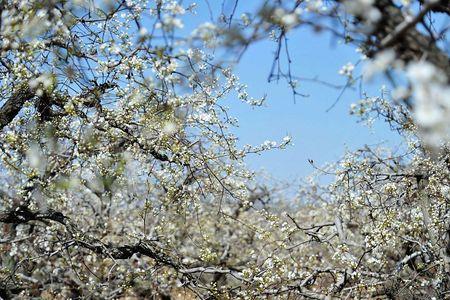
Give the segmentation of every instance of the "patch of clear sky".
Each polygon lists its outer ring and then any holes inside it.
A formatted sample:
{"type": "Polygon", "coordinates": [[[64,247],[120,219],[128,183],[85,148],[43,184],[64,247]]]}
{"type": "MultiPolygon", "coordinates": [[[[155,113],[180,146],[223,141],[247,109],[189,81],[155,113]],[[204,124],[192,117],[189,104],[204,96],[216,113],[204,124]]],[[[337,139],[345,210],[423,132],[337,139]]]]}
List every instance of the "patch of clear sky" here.
{"type": "MultiPolygon", "coordinates": [[[[307,159],[312,159],[317,166],[338,160],[346,150],[354,150],[364,146],[382,143],[395,147],[401,143],[401,138],[382,121],[377,122],[370,128],[358,122],[358,118],[349,114],[350,104],[358,101],[361,97],[358,85],[351,89],[347,89],[333,108],[327,111],[333,105],[340,93],[339,89],[330,88],[318,83],[300,80],[298,91],[310,97],[299,97],[294,101],[291,90],[284,81],[268,83],[268,78],[276,47],[276,42],[266,40],[257,43],[248,49],[235,69],[235,73],[240,77],[241,82],[247,84],[249,94],[256,98],[266,95],[267,99],[263,107],[253,108],[235,98],[226,99],[226,104],[230,109],[230,114],[239,119],[239,127],[232,130],[239,139],[239,145],[250,144],[256,145],[268,140],[280,141],[286,134],[292,137],[294,145],[282,150],[269,151],[259,155],[252,155],[247,158],[247,164],[254,170],[265,170],[271,177],[284,181],[291,181],[306,176],[314,170],[307,159]]],[[[293,60],[292,71],[295,75],[308,78],[315,78],[338,85],[345,85],[347,79],[338,73],[341,67],[349,62],[356,63],[360,57],[354,46],[343,45],[329,34],[317,34],[306,28],[297,30],[289,35],[289,49],[293,60]]],[[[207,1],[197,1],[197,13],[195,17],[189,16],[185,19],[186,31],[204,22],[211,22],[211,16],[207,1]]],[[[242,13],[254,11],[259,1],[240,1],[234,17],[239,18],[242,13]]],[[[364,84],[364,91],[371,96],[379,96],[382,80],[378,80],[364,84]]],[[[214,18],[216,21],[222,8],[222,1],[208,1],[214,18]]],[[[229,13],[233,8],[234,0],[224,4],[225,13],[229,13]]],[[[361,71],[358,67],[355,74],[361,71]]]]}

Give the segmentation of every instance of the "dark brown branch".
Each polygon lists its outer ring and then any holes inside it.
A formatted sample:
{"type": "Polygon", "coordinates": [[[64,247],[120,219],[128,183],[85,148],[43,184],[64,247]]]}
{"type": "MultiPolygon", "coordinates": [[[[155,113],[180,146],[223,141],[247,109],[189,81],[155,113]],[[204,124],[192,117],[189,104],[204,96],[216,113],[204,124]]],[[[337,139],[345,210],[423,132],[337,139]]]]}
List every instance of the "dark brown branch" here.
{"type": "Polygon", "coordinates": [[[27,87],[21,88],[8,99],[5,103],[0,109],[0,131],[13,120],[20,111],[26,101],[31,99],[34,95],[31,90],[27,87]]]}
{"type": "MultiPolygon", "coordinates": [[[[39,221],[43,222],[52,221],[57,222],[65,226],[69,233],[72,242],[66,245],[67,247],[76,246],[87,249],[99,255],[116,259],[129,259],[135,254],[139,254],[153,259],[157,264],[171,268],[189,280],[190,284],[194,283],[197,280],[191,275],[196,274],[227,274],[238,280],[248,284],[249,282],[242,274],[241,272],[233,269],[212,266],[202,267],[188,268],[181,263],[178,263],[167,254],[155,243],[150,241],[140,242],[133,245],[119,245],[105,244],[98,239],[89,237],[85,235],[68,218],[61,213],[50,209],[46,212],[36,211],[31,211],[27,206],[20,206],[10,210],[0,212],[0,222],[5,223],[22,224],[33,221],[39,221]]],[[[309,277],[302,281],[301,285],[291,286],[280,289],[266,290],[261,293],[265,295],[287,293],[291,291],[296,291],[305,296],[317,299],[325,299],[324,295],[307,290],[305,287],[309,282],[311,278],[309,277]]],[[[5,295],[14,294],[15,291],[0,288],[0,296],[5,295]]],[[[316,272],[315,276],[321,272],[316,272]]]]}
{"type": "MultiPolygon", "coordinates": [[[[449,15],[450,15],[450,0],[442,0],[436,2],[436,5],[434,5],[431,11],[439,13],[445,13],[449,15]]],[[[424,4],[424,2],[426,2],[427,1],[421,0],[418,1],[422,4],[424,4]]]]}
{"type": "Polygon", "coordinates": [[[21,206],[9,211],[0,212],[0,222],[4,223],[8,223],[19,224],[26,223],[32,221],[42,221],[49,220],[57,222],[66,225],[65,221],[66,217],[61,213],[53,210],[49,210],[46,212],[32,212],[29,208],[22,206],[21,206]]]}
{"type": "Polygon", "coordinates": [[[425,15],[433,9],[433,7],[436,7],[438,3],[436,2],[430,2],[426,4],[423,9],[411,20],[405,20],[396,27],[394,31],[390,32],[386,37],[381,40],[381,48],[391,47],[399,38],[423,19],[425,15]]]}
{"type": "MultiPolygon", "coordinates": [[[[133,254],[138,253],[149,257],[156,260],[159,263],[173,267],[178,270],[183,267],[179,265],[167,256],[162,255],[161,250],[152,249],[152,246],[148,243],[138,243],[134,245],[129,245],[117,246],[106,244],[95,238],[86,238],[82,239],[75,239],[76,244],[99,254],[117,259],[125,259],[130,258],[133,254]]],[[[79,236],[75,233],[81,233],[81,230],[59,211],[49,210],[46,212],[35,211],[35,213],[25,206],[21,206],[11,210],[0,212],[0,222],[5,223],[21,224],[33,221],[54,221],[66,226],[71,236],[79,236]]]]}
{"type": "Polygon", "coordinates": [[[406,21],[401,11],[391,0],[381,0],[375,2],[383,17],[372,34],[376,39],[375,48],[368,56],[372,56],[377,52],[387,48],[391,48],[396,51],[398,57],[406,62],[415,61],[425,59],[444,71],[448,76],[450,73],[450,61],[448,55],[443,50],[439,48],[434,40],[421,32],[413,26],[420,22],[429,11],[436,7],[437,4],[426,5],[418,15],[410,21],[406,21]]]}

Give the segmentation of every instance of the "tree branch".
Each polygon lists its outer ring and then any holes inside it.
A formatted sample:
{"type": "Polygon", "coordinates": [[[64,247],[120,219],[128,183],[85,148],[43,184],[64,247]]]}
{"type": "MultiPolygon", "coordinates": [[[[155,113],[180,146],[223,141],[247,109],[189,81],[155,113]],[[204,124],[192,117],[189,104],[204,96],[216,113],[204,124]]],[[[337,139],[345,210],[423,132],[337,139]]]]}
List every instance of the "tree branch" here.
{"type": "Polygon", "coordinates": [[[34,94],[28,87],[22,87],[8,99],[5,103],[0,109],[0,130],[1,130],[12,121],[22,108],[25,102],[33,98],[34,94]]]}

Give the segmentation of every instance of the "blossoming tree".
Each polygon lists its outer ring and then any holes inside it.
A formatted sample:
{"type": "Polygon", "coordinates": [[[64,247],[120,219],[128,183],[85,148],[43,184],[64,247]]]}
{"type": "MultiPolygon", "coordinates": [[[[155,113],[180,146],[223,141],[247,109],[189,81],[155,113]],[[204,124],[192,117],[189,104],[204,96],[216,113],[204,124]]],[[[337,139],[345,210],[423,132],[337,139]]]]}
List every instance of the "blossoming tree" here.
{"type": "Polygon", "coordinates": [[[450,289],[449,151],[447,145],[450,126],[450,66],[445,36],[448,27],[449,1],[369,1],[262,1],[256,11],[235,15],[246,3],[233,0],[233,10],[213,23],[207,22],[187,33],[183,21],[196,13],[196,4],[172,0],[46,1],[4,0],[0,2],[1,99],[0,104],[0,223],[0,298],[78,298],[221,299],[300,298],[331,299],[335,297],[444,298],[450,289]],[[297,197],[289,199],[277,185],[261,185],[244,163],[245,156],[289,145],[290,139],[239,148],[229,129],[237,124],[225,105],[224,98],[237,98],[251,106],[260,106],[264,99],[253,99],[231,69],[248,48],[261,39],[272,39],[276,50],[270,78],[284,78],[295,95],[300,95],[296,75],[292,73],[287,41],[291,32],[306,27],[331,32],[344,42],[356,46],[366,66],[362,75],[356,74],[356,62],[347,64],[339,72],[347,78],[346,88],[377,73],[384,73],[393,88],[392,95],[385,90],[382,97],[365,97],[351,106],[351,113],[366,121],[381,117],[406,140],[403,152],[369,147],[347,154],[336,164],[318,168],[318,175],[332,175],[334,182],[325,185],[314,178],[300,187],[297,197]],[[234,64],[224,63],[221,54],[235,58],[234,64]],[[284,52],[288,57],[286,66],[280,63],[284,52]]]}

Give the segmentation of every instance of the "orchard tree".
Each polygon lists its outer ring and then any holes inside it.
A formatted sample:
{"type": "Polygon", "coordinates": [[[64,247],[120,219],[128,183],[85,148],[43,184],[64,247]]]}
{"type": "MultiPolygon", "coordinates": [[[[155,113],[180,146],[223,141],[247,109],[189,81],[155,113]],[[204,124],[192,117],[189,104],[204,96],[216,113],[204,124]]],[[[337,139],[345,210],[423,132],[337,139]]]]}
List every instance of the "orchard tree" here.
{"type": "Polygon", "coordinates": [[[232,12],[218,11],[219,18],[188,31],[183,25],[198,12],[195,3],[171,0],[85,1],[30,1],[0,0],[1,96],[0,105],[0,223],[0,298],[89,299],[145,298],[152,299],[296,299],[371,298],[445,298],[450,290],[450,225],[449,214],[450,154],[448,147],[450,128],[450,66],[446,34],[449,24],[449,1],[399,1],[387,0],[319,1],[261,1],[254,11],[248,11],[243,1],[232,1],[232,12]],[[378,118],[387,122],[405,140],[403,150],[366,147],[344,155],[341,161],[322,167],[298,189],[298,195],[292,199],[284,193],[284,187],[258,181],[255,173],[245,167],[244,159],[251,154],[288,146],[291,137],[239,148],[231,129],[238,124],[225,105],[233,98],[258,107],[265,100],[252,98],[232,70],[249,47],[263,39],[273,40],[275,54],[268,80],[285,79],[295,98],[301,96],[301,74],[293,74],[294,61],[289,53],[290,34],[306,28],[329,33],[343,42],[354,46],[362,57],[338,70],[346,79],[345,89],[362,83],[381,72],[390,88],[383,88],[382,96],[365,95],[351,106],[351,113],[368,123],[378,118]],[[334,178],[330,185],[319,179],[322,175],[334,178]],[[359,75],[357,64],[365,64],[359,75]]]}

